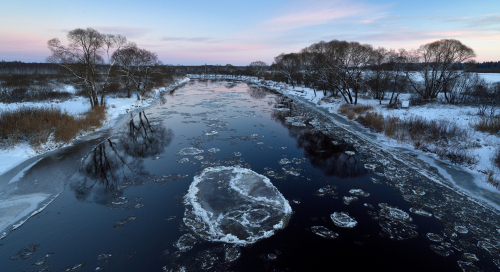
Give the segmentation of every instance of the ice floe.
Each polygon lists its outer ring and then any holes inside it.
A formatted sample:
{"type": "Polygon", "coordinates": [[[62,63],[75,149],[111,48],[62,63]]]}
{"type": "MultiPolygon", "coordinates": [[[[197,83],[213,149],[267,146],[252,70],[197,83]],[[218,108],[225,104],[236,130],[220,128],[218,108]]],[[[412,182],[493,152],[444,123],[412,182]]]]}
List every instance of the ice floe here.
{"type": "Polygon", "coordinates": [[[317,235],[324,238],[329,239],[334,239],[338,237],[339,235],[325,227],[321,226],[313,226],[312,228],[311,226],[311,231],[317,235]]]}
{"type": "Polygon", "coordinates": [[[204,152],[204,150],[193,147],[186,147],[188,148],[184,148],[177,152],[176,155],[181,156],[189,156],[196,155],[200,154],[204,152]]]}
{"type": "Polygon", "coordinates": [[[285,227],[292,212],[291,208],[288,202],[267,177],[263,176],[245,168],[219,166],[204,169],[202,173],[195,177],[184,199],[186,207],[184,219],[184,223],[198,236],[209,241],[219,241],[244,245],[253,243],[261,239],[269,237],[277,230],[285,227]]]}
{"type": "Polygon", "coordinates": [[[333,222],[337,227],[348,228],[352,228],[356,226],[358,222],[353,218],[348,215],[347,213],[341,212],[335,212],[330,216],[333,222]]]}

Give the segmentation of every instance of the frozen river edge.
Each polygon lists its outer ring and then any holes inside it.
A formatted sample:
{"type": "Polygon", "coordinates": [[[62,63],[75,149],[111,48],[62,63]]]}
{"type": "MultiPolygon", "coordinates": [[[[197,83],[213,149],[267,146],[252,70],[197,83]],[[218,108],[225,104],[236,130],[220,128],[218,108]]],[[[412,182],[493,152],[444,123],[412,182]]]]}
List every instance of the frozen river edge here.
{"type": "Polygon", "coordinates": [[[189,81],[189,78],[182,78],[163,90],[159,96],[144,106],[135,108],[131,111],[123,113],[107,121],[107,125],[100,128],[95,131],[78,137],[73,143],[47,151],[21,161],[17,165],[13,165],[7,172],[0,174],[0,240],[4,238],[11,232],[22,226],[30,218],[41,212],[62,193],[67,182],[78,168],[81,157],[75,154],[72,156],[63,153],[70,153],[81,144],[91,144],[83,149],[83,154],[79,153],[82,156],[124,124],[131,118],[139,112],[151,107],[158,103],[162,97],[189,81]],[[63,158],[60,162],[52,163],[52,165],[60,166],[63,170],[48,167],[44,159],[50,157],[63,158]],[[32,176],[41,176],[34,180],[34,184],[25,184],[19,185],[24,177],[29,175],[32,176]],[[71,158],[66,161],[66,157],[71,158]]]}
{"type": "Polygon", "coordinates": [[[364,163],[366,168],[369,172],[381,177],[380,182],[390,186],[399,192],[405,200],[411,203],[414,207],[416,214],[424,209],[432,211],[433,216],[439,220],[445,227],[444,236],[450,240],[442,243],[445,248],[459,246],[465,252],[474,252],[481,251],[487,256],[497,258],[500,254],[500,212],[495,204],[476,197],[472,194],[458,187],[442,175],[444,169],[438,169],[436,165],[429,165],[430,159],[423,159],[409,150],[382,147],[376,140],[369,139],[361,132],[352,131],[338,121],[342,118],[325,111],[310,102],[299,97],[281,93],[293,101],[298,110],[314,120],[310,122],[315,129],[334,139],[342,139],[356,147],[358,152],[365,156],[364,163]],[[457,230],[464,226],[468,231],[467,235],[460,234],[457,230]]]}

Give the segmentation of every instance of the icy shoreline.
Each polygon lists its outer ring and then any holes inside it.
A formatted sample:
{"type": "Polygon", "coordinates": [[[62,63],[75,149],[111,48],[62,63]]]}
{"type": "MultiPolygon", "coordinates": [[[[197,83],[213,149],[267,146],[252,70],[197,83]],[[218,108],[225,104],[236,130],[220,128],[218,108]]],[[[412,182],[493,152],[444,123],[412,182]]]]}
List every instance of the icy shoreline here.
{"type": "MultiPolygon", "coordinates": [[[[131,111],[139,110],[143,110],[150,107],[156,103],[162,94],[167,93],[190,80],[186,77],[173,84],[167,88],[155,89],[153,97],[148,99],[139,101],[134,98],[107,98],[108,107],[107,118],[104,125],[94,131],[90,131],[84,134],[79,135],[75,140],[80,139],[91,134],[111,128],[117,125],[123,117],[123,116],[131,111]]],[[[46,152],[55,150],[59,148],[71,145],[72,143],[62,145],[48,142],[43,148],[41,152],[33,149],[26,142],[9,149],[0,149],[0,175],[2,175],[25,161],[33,157],[45,154],[46,152]]],[[[64,110],[72,114],[78,114],[88,110],[88,102],[86,98],[80,97],[73,100],[54,104],[64,110]]],[[[24,103],[6,104],[0,103],[0,110],[13,110],[25,105],[30,106],[34,106],[55,105],[47,103],[24,103]]]]}
{"type": "MultiPolygon", "coordinates": [[[[321,91],[317,91],[316,96],[311,88],[297,86],[294,88],[289,84],[258,80],[256,77],[243,76],[239,77],[219,75],[187,75],[191,78],[196,79],[240,80],[248,83],[250,87],[255,86],[259,86],[267,88],[312,104],[316,107],[325,111],[332,115],[342,119],[352,127],[357,126],[357,130],[361,130],[363,132],[355,132],[365,135],[374,135],[377,142],[391,149],[401,149],[410,151],[416,154],[430,164],[441,170],[442,174],[448,177],[453,177],[448,173],[448,170],[437,165],[435,161],[445,164],[447,168],[458,168],[463,171],[474,177],[473,183],[479,188],[493,192],[498,194],[498,190],[490,184],[486,182],[487,176],[486,172],[491,169],[495,169],[491,159],[500,143],[500,136],[475,131],[469,125],[476,117],[472,115],[478,109],[471,106],[442,105],[432,104],[422,106],[412,106],[408,109],[388,109],[384,107],[387,101],[380,106],[378,100],[364,97],[358,98],[358,104],[369,105],[373,106],[379,114],[386,116],[417,116],[429,119],[444,120],[448,122],[452,122],[470,130],[473,137],[478,139],[478,143],[482,147],[474,149],[474,155],[480,160],[477,164],[469,168],[459,165],[453,165],[448,161],[439,159],[436,154],[416,150],[412,145],[398,142],[379,133],[375,133],[355,122],[350,120],[346,117],[337,113],[341,105],[345,104],[343,100],[337,99],[328,103],[322,98],[326,98],[321,91]]],[[[488,82],[493,82],[500,81],[500,74],[480,74],[480,76],[485,78],[488,82]]],[[[405,99],[408,95],[402,94],[400,98],[405,99]]],[[[500,172],[495,170],[497,177],[500,177],[500,172]]],[[[453,178],[454,185],[457,185],[453,178]]]]}
{"type": "MultiPolygon", "coordinates": [[[[12,231],[18,228],[33,216],[41,212],[53,201],[57,198],[62,191],[59,187],[51,188],[51,193],[43,192],[15,195],[19,190],[17,183],[19,183],[30,169],[43,159],[47,153],[72,145],[73,141],[70,144],[58,146],[53,144],[47,144],[48,148],[39,153],[34,150],[25,143],[8,150],[0,150],[0,239],[4,238],[12,231]],[[8,173],[8,172],[32,158],[36,160],[15,173],[8,173]]],[[[122,99],[123,101],[119,99],[113,98],[107,100],[110,105],[120,104],[120,107],[110,107],[105,124],[101,127],[95,130],[79,136],[75,140],[88,138],[91,139],[97,137],[96,135],[101,134],[106,130],[120,125],[121,121],[130,113],[148,108],[155,104],[163,95],[167,94],[179,86],[189,81],[189,78],[182,78],[167,88],[156,89],[152,98],[141,101],[133,101],[133,99],[122,99]]],[[[69,112],[77,113],[82,109],[75,107],[71,108],[75,101],[70,101],[66,106],[70,107],[69,112]]],[[[64,108],[64,103],[60,103],[60,107],[64,108]]],[[[59,183],[54,186],[59,186],[59,183]]]]}

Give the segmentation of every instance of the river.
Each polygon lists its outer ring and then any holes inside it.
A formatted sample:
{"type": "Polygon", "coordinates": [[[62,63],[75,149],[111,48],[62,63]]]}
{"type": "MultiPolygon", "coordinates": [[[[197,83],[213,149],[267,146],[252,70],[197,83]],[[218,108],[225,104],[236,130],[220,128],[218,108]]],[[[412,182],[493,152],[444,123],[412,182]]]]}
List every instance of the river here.
{"type": "Polygon", "coordinates": [[[166,96],[154,106],[137,114],[109,133],[53,153],[39,161],[35,158],[25,164],[36,163],[12,183],[25,191],[19,196],[36,196],[43,193],[50,205],[0,240],[1,271],[273,271],[302,271],[382,269],[386,271],[448,271],[497,270],[499,265],[500,231],[499,216],[491,207],[456,190],[431,167],[409,153],[389,151],[359,137],[309,105],[263,88],[252,88],[242,81],[229,84],[225,81],[193,80],[166,96]],[[211,241],[183,224],[187,211],[185,196],[194,178],[208,167],[247,168],[267,177],[289,204],[293,212],[284,228],[275,231],[273,235],[246,246],[211,241]],[[344,214],[357,221],[353,228],[341,226],[332,219],[334,214],[344,214]]]}

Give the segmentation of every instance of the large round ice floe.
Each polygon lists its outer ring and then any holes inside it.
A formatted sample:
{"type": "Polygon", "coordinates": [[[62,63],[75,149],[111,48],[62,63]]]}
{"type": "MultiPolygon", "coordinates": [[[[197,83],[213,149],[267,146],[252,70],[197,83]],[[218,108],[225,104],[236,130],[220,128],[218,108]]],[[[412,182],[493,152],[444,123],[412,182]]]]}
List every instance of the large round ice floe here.
{"type": "Polygon", "coordinates": [[[205,240],[241,244],[250,244],[264,238],[270,237],[277,230],[285,227],[292,212],[291,208],[288,202],[267,177],[256,173],[248,169],[236,167],[220,167],[205,168],[201,174],[196,176],[183,200],[186,206],[184,222],[192,231],[205,240]]]}

